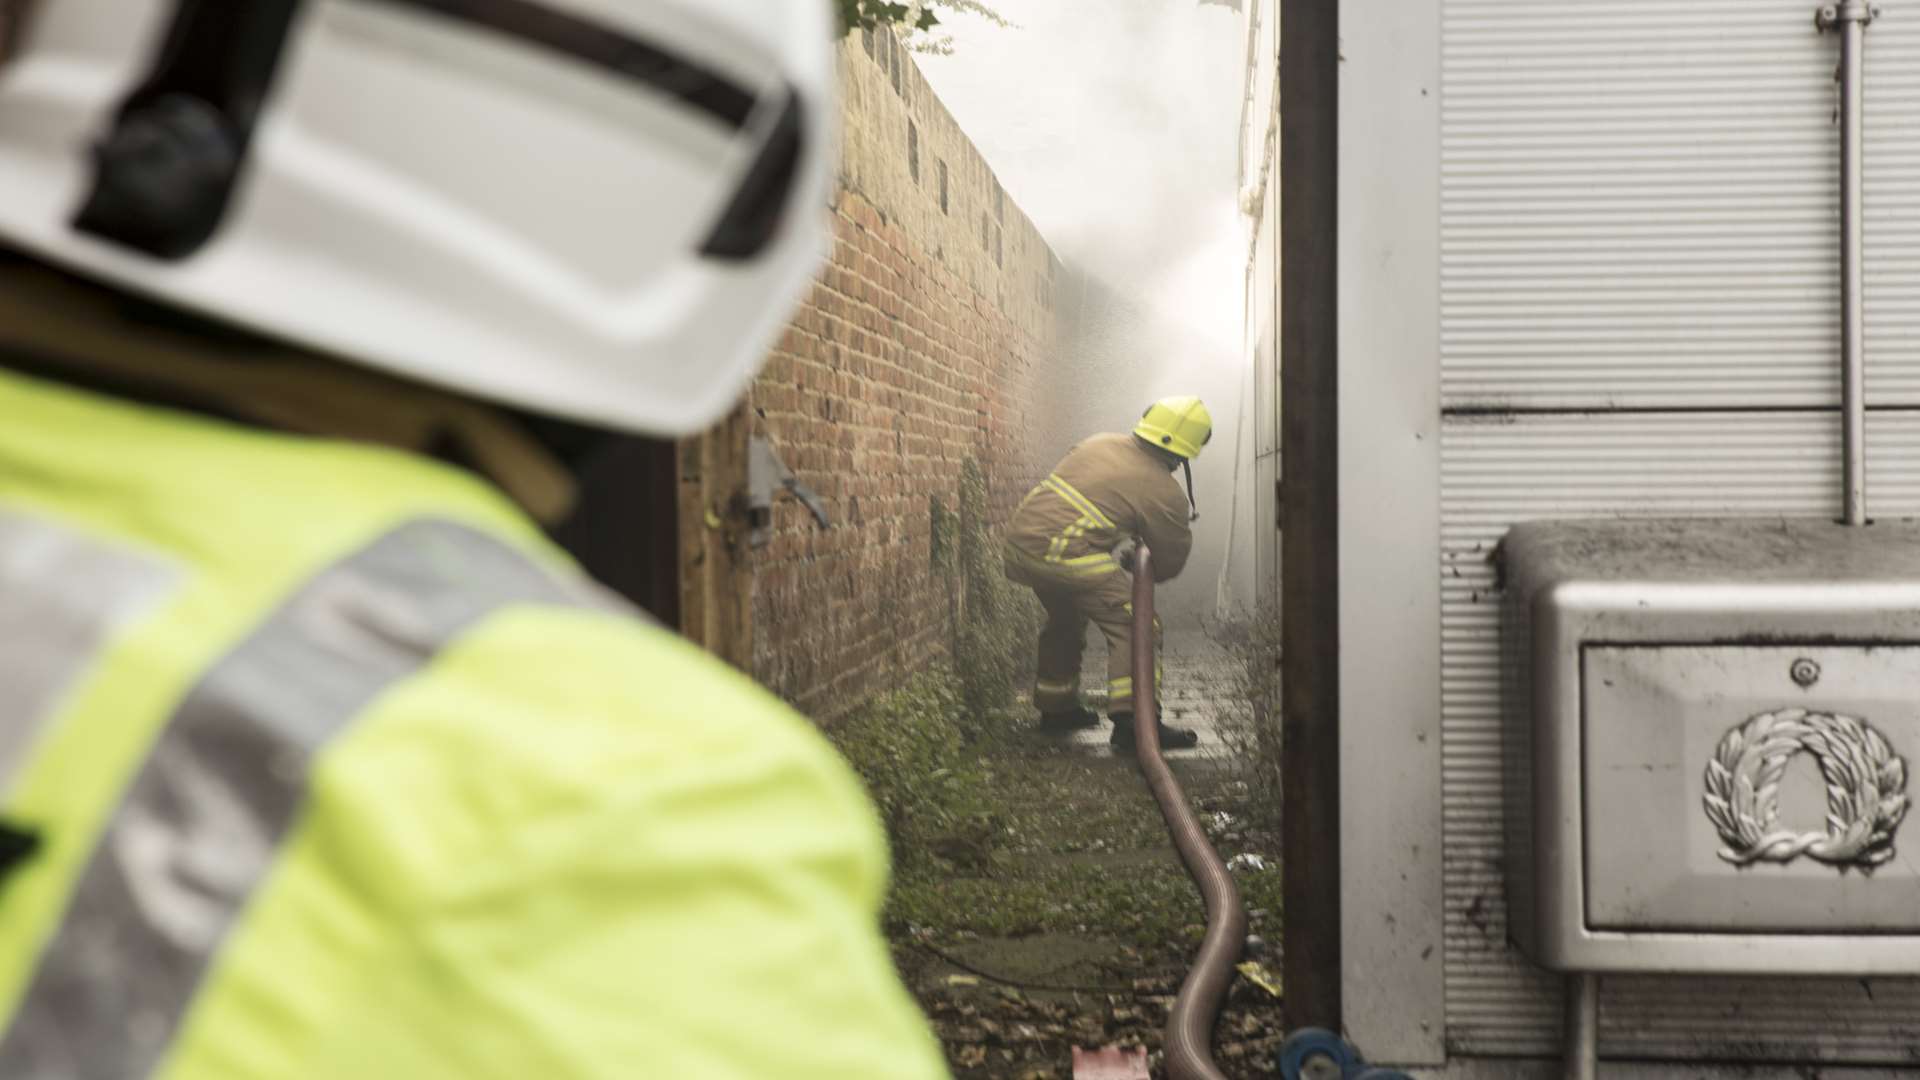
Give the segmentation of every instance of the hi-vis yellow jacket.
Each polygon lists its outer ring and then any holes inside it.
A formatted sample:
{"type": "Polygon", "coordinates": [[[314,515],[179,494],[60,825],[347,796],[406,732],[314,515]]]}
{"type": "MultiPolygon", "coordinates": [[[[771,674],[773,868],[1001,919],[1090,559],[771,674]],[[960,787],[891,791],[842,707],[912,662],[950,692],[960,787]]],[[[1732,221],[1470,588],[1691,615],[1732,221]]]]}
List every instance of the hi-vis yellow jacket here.
{"type": "Polygon", "coordinates": [[[259,432],[99,397],[0,371],[0,838],[0,1076],[38,1080],[134,1080],[141,1077],[357,1080],[940,1077],[937,1045],[895,976],[875,923],[885,884],[884,840],[856,780],[803,719],[695,648],[616,609],[493,490],[449,468],[394,452],[259,432]]]}
{"type": "Polygon", "coordinates": [[[1120,570],[1110,552],[1130,537],[1141,537],[1152,549],[1156,581],[1167,581],[1180,574],[1189,556],[1192,542],[1188,501],[1167,467],[1130,434],[1097,434],[1077,444],[1019,506],[1006,533],[1007,560],[1027,578],[1069,582],[1120,570]]]}

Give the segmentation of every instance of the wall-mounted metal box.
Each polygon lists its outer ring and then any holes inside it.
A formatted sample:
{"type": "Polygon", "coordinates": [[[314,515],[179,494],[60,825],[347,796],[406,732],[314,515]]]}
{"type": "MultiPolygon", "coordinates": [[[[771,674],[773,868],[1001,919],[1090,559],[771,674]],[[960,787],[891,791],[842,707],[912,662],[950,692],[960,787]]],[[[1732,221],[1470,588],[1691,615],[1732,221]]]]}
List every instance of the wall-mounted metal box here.
{"type": "Polygon", "coordinates": [[[1619,521],[1524,523],[1502,543],[1505,601],[1507,880],[1512,934],[1534,960],[1555,970],[1907,974],[1920,970],[1920,825],[1906,830],[1908,764],[1920,761],[1920,527],[1891,523],[1852,528],[1807,521],[1619,521]]]}

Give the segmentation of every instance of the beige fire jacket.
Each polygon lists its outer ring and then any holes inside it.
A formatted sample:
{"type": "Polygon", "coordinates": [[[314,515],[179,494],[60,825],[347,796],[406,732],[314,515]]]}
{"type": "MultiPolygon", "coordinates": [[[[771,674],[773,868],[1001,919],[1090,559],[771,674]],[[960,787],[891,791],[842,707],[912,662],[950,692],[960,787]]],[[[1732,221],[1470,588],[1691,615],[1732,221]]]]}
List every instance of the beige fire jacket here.
{"type": "Polygon", "coordinates": [[[1008,557],[1030,573],[1059,578],[1093,577],[1120,569],[1109,553],[1125,540],[1138,535],[1152,550],[1155,581],[1169,581],[1182,571],[1190,553],[1189,504],[1178,483],[1159,458],[1130,434],[1097,434],[1076,445],[1055,468],[1052,474],[1028,494],[1016,511],[1007,533],[1008,557]]]}

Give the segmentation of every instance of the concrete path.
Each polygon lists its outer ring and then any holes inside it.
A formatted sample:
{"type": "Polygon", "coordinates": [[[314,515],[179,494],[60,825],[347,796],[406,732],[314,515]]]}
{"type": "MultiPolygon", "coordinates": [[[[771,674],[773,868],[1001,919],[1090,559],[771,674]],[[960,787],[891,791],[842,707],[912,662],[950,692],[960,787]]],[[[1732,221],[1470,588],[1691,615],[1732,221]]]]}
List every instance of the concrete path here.
{"type": "MultiPolygon", "coordinates": [[[[1162,661],[1165,683],[1160,696],[1165,724],[1195,730],[1200,736],[1200,745],[1190,750],[1170,751],[1165,755],[1170,761],[1223,756],[1228,752],[1217,727],[1225,700],[1237,684],[1237,670],[1233,656],[1211,638],[1197,620],[1181,619],[1166,622],[1162,661]]],[[[1084,658],[1082,686],[1090,689],[1103,686],[1106,676],[1105,645],[1098,634],[1092,634],[1084,658]]],[[[1103,722],[1099,727],[1076,733],[1066,744],[1077,752],[1109,753],[1110,726],[1103,722]]],[[[1089,705],[1104,713],[1104,702],[1096,695],[1089,695],[1089,705]]]]}

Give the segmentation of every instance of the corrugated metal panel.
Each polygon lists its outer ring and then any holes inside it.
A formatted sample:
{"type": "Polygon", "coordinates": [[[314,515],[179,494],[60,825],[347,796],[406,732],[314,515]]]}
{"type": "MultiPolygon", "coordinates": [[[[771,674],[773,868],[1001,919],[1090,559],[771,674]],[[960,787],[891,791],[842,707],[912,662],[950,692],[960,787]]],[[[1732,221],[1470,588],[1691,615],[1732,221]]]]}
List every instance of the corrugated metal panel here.
{"type": "MultiPolygon", "coordinates": [[[[1489,554],[1511,523],[1530,519],[1634,515],[1830,516],[1837,511],[1838,421],[1830,411],[1772,413],[1604,414],[1452,419],[1442,438],[1443,497],[1441,538],[1446,939],[1449,1048],[1461,1054],[1556,1053],[1559,1021],[1558,981],[1534,970],[1508,946],[1504,903],[1498,602],[1489,554]]],[[[1827,1060],[1886,1064],[1920,1062],[1920,982],[1607,979],[1603,1003],[1604,1045],[1608,1053],[1755,1060],[1827,1060]]],[[[1920,516],[1920,413],[1876,413],[1869,418],[1870,481],[1877,517],[1920,516]]]]}
{"type": "MultiPolygon", "coordinates": [[[[1510,407],[1820,406],[1837,401],[1837,129],[1834,125],[1836,42],[1815,32],[1812,0],[1445,0],[1443,40],[1442,161],[1443,394],[1447,405],[1510,407]]],[[[1920,10],[1903,4],[1868,31],[1868,399],[1877,404],[1920,404],[1920,10]]]]}

